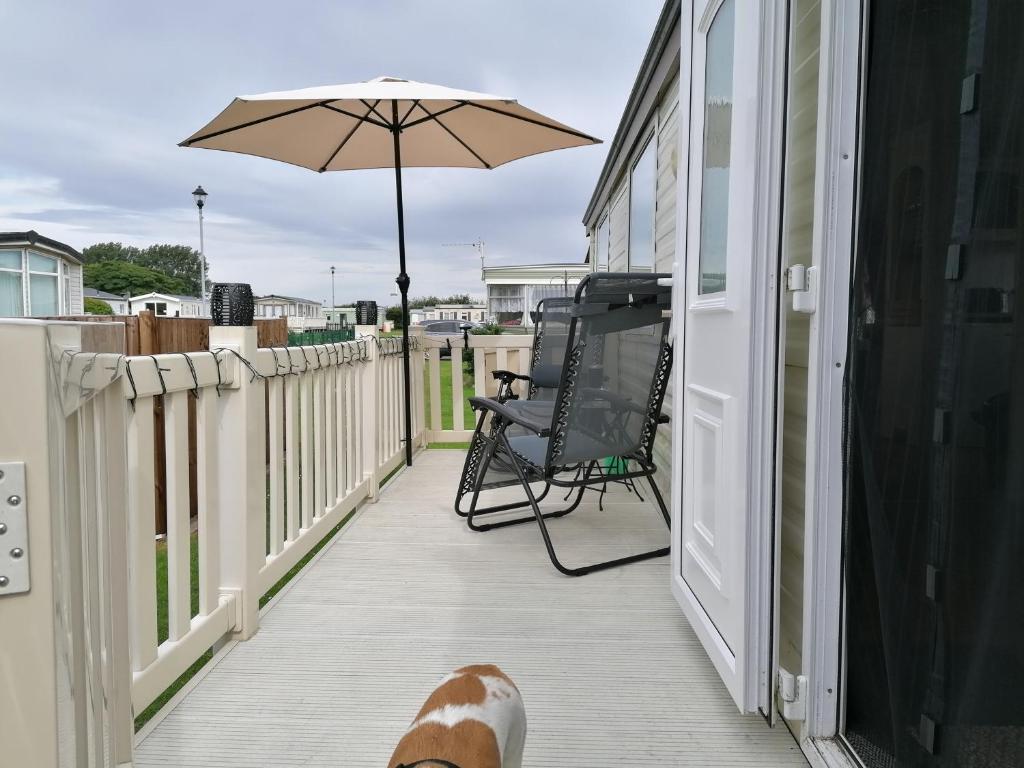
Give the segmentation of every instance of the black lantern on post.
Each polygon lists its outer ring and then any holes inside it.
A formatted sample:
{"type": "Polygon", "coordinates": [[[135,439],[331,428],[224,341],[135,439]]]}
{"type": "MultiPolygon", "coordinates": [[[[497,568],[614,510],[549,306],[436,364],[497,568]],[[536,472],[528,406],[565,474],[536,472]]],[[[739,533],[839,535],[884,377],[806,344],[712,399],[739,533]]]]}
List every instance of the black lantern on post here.
{"type": "Polygon", "coordinates": [[[212,288],[211,301],[211,315],[213,326],[249,326],[253,325],[254,306],[253,293],[249,284],[239,283],[215,283],[212,288]]]}

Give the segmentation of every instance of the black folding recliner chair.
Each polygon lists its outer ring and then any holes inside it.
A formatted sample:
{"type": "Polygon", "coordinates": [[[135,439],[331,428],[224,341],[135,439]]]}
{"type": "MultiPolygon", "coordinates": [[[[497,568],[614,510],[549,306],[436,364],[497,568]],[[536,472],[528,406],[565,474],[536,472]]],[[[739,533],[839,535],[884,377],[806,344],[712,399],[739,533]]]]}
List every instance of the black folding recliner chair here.
{"type": "Polygon", "coordinates": [[[471,529],[482,531],[537,520],[551,561],[561,573],[574,576],[669,554],[667,547],[580,567],[565,567],[557,557],[546,521],[567,511],[543,513],[529,483],[583,490],[607,482],[599,466],[610,459],[627,468],[619,478],[647,478],[667,526],[671,518],[654,480],[653,443],[658,424],[667,422],[661,411],[672,362],[668,320],[662,312],[670,307],[670,289],[657,283],[669,275],[646,273],[594,273],[581,282],[570,310],[567,343],[553,409],[548,415],[529,402],[475,397],[469,400],[475,410],[481,411],[464,474],[470,474],[472,495],[466,521],[471,529]],[[504,509],[530,505],[533,516],[480,525],[475,518],[485,511],[503,511],[496,508],[476,509],[481,491],[509,485],[521,485],[527,500],[517,505],[504,505],[504,509]]]}
{"type": "MultiPolygon", "coordinates": [[[[530,374],[525,375],[506,370],[496,370],[491,373],[499,383],[496,400],[501,403],[515,401],[518,409],[528,412],[534,417],[549,420],[553,411],[567,345],[570,320],[569,312],[575,301],[573,296],[542,299],[537,306],[534,338],[531,350],[530,374]],[[521,399],[513,387],[518,380],[526,383],[525,398],[521,399]]],[[[473,491],[476,469],[479,465],[483,445],[474,439],[466,460],[455,499],[455,511],[464,518],[469,513],[462,508],[462,500],[473,491]]],[[[502,504],[476,509],[476,515],[507,511],[528,506],[527,500],[510,504],[502,504]]],[[[581,492],[568,508],[558,511],[557,516],[568,514],[579,505],[581,492]]],[[[477,432],[483,427],[488,414],[483,410],[478,417],[477,432]]],[[[537,499],[542,501],[550,491],[550,484],[546,484],[537,499]]]]}

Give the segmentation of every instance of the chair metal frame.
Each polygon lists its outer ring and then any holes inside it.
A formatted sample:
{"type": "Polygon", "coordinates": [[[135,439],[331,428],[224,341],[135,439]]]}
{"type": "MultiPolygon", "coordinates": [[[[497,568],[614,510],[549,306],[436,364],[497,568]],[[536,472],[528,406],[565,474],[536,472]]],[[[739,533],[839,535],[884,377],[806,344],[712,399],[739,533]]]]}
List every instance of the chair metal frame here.
{"type": "MultiPolygon", "coordinates": [[[[568,434],[571,420],[570,407],[578,387],[609,406],[609,411],[625,418],[627,414],[642,415],[643,424],[639,447],[615,458],[628,460],[626,471],[615,476],[621,480],[647,478],[666,526],[671,527],[670,514],[654,479],[657,468],[653,460],[653,442],[658,425],[669,421],[661,412],[672,363],[672,346],[668,338],[668,320],[662,313],[658,355],[647,402],[642,406],[615,393],[592,387],[584,387],[580,375],[582,352],[580,341],[580,318],[587,312],[573,311],[559,388],[551,418],[547,420],[514,401],[477,397],[470,398],[471,406],[480,413],[456,502],[456,511],[466,518],[468,527],[476,531],[486,531],[533,521],[538,523],[549,558],[556,569],[565,575],[578,576],[605,569],[668,555],[669,546],[579,567],[568,567],[558,559],[546,521],[565,515],[577,508],[586,489],[607,483],[608,479],[600,469],[598,458],[560,463],[559,456],[568,434]],[[525,501],[477,509],[477,505],[487,471],[496,459],[504,469],[511,468],[515,480],[502,481],[499,485],[519,484],[524,489],[525,501]],[[542,465],[517,452],[510,441],[506,430],[514,425],[537,437],[547,439],[545,458],[542,465]],[[544,513],[539,505],[552,487],[576,489],[576,497],[569,508],[544,513]],[[475,522],[479,515],[520,509],[529,506],[533,515],[486,524],[475,522]],[[463,514],[458,508],[459,500],[470,492],[472,496],[469,509],[463,514]],[[530,482],[545,482],[544,491],[537,497],[530,486],[530,482]],[[483,429],[490,416],[486,437],[483,429]]],[[[668,276],[648,273],[600,273],[583,278],[573,300],[577,307],[586,300],[590,284],[606,280],[642,280],[651,285],[668,276]]],[[[631,293],[620,298],[616,308],[640,306],[642,302],[667,302],[668,292],[660,290],[638,299],[631,293]]]]}
{"type": "MultiPolygon", "coordinates": [[[[537,318],[531,350],[531,374],[525,375],[502,369],[492,371],[492,376],[499,384],[495,399],[500,403],[521,399],[514,389],[516,381],[528,382],[527,400],[533,401],[539,390],[549,388],[535,382],[533,376],[534,371],[540,363],[546,328],[544,312],[545,306],[557,305],[569,307],[576,301],[573,296],[563,297],[550,297],[540,300],[537,305],[537,318]]],[[[473,490],[472,483],[481,457],[482,443],[478,438],[487,418],[487,411],[481,411],[479,416],[458,488],[454,505],[455,511],[460,517],[468,518],[468,511],[461,509],[461,500],[473,490]]],[[[529,501],[495,505],[475,510],[475,515],[505,512],[529,506],[529,501]]],[[[546,513],[546,517],[561,517],[574,511],[582,501],[582,489],[568,507],[554,512],[546,513]]],[[[541,501],[546,498],[551,489],[551,483],[546,483],[537,500],[541,501]]],[[[495,523],[494,528],[513,524],[517,521],[509,521],[502,523],[495,523]]]]}

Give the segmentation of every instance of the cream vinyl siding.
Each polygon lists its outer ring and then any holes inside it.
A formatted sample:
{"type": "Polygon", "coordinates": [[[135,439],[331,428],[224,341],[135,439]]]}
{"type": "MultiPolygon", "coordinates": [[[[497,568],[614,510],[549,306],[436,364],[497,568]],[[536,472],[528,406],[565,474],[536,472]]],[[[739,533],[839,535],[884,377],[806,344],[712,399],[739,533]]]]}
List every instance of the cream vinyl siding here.
{"type": "MultiPolygon", "coordinates": [[[[674,159],[677,155],[678,123],[678,77],[669,86],[659,106],[657,140],[657,176],[655,226],[655,271],[671,273],[675,250],[676,228],[676,202],[677,170],[674,159]]],[[[655,477],[667,504],[671,504],[671,424],[659,428],[654,446],[654,459],[659,470],[655,477]]],[[[663,406],[663,412],[671,417],[673,406],[672,384],[670,379],[663,406]]],[[[678,359],[673,364],[680,364],[678,359]]]]}
{"type": "Polygon", "coordinates": [[[657,163],[657,196],[655,222],[655,270],[659,272],[671,272],[675,249],[676,217],[676,199],[678,142],[678,78],[670,84],[659,109],[657,163]]]}
{"type": "Polygon", "coordinates": [[[70,279],[70,306],[67,314],[79,315],[84,313],[83,291],[83,271],[81,265],[75,265],[65,262],[65,268],[67,269],[70,279]]]}
{"type": "Polygon", "coordinates": [[[627,271],[628,247],[629,208],[628,179],[624,179],[616,190],[610,212],[610,240],[609,271],[614,272],[627,271]]]}
{"type": "MultiPolygon", "coordinates": [[[[780,500],[781,504],[780,625],[779,660],[782,667],[793,673],[801,673],[802,663],[805,517],[805,492],[807,436],[807,388],[810,315],[793,312],[791,294],[785,293],[785,353],[783,378],[782,451],[780,500]]],[[[785,268],[795,264],[810,266],[813,262],[812,254],[818,96],[818,58],[820,35],[820,0],[798,0],[793,7],[786,159],[785,174],[785,208],[783,222],[783,259],[785,268]]]]}

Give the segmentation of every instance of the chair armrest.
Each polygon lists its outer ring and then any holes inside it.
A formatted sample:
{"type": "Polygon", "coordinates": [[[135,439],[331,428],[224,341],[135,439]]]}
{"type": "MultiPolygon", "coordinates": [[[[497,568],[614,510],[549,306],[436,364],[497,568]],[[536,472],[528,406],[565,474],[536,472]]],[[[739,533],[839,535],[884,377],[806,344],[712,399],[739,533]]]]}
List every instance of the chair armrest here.
{"type": "Polygon", "coordinates": [[[525,428],[539,436],[546,437],[550,435],[550,423],[543,423],[530,419],[525,415],[492,398],[474,396],[469,398],[469,402],[473,410],[484,410],[489,411],[507,422],[514,423],[525,428]]]}
{"type": "Polygon", "coordinates": [[[504,383],[511,383],[517,380],[528,381],[532,380],[529,376],[515,373],[507,370],[495,370],[491,372],[493,378],[504,383]]]}

